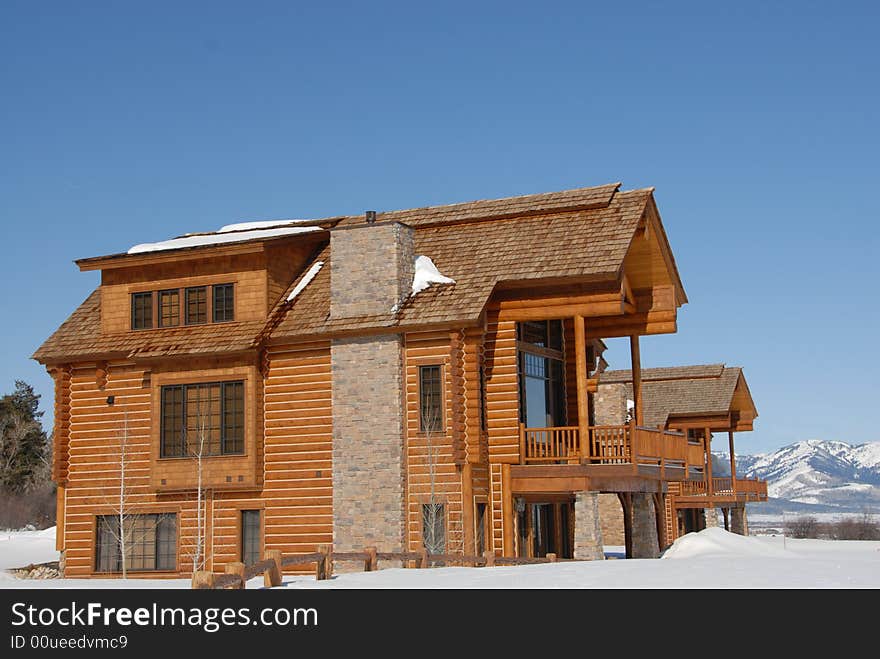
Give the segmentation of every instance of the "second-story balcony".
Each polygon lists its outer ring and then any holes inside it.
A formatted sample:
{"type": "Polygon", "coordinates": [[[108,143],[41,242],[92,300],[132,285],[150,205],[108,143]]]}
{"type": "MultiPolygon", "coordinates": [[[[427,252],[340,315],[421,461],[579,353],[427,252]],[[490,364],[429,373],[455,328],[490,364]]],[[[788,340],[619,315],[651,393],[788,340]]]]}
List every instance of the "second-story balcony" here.
{"type": "Polygon", "coordinates": [[[689,503],[702,507],[716,506],[725,503],[748,502],[757,502],[768,501],[767,481],[750,478],[742,478],[721,477],[687,482],[674,482],[669,484],[669,494],[675,497],[676,503],[680,508],[689,503]]]}
{"type": "Polygon", "coordinates": [[[520,461],[522,465],[632,465],[634,473],[641,467],[655,467],[661,480],[673,475],[666,470],[675,470],[675,478],[703,478],[704,454],[702,447],[689,442],[684,433],[642,427],[632,424],[615,426],[587,426],[586,441],[582,441],[583,430],[577,426],[534,428],[520,427],[520,461]]]}

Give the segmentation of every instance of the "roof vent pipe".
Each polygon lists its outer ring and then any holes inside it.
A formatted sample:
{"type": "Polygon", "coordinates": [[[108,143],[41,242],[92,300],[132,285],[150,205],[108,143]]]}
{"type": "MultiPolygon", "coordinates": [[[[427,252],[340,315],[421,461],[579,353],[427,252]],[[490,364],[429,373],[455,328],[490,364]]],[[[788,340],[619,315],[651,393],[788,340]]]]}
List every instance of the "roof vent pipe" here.
{"type": "Polygon", "coordinates": [[[365,219],[368,224],[370,224],[375,223],[376,219],[376,211],[370,210],[369,210],[365,212],[365,219]]]}

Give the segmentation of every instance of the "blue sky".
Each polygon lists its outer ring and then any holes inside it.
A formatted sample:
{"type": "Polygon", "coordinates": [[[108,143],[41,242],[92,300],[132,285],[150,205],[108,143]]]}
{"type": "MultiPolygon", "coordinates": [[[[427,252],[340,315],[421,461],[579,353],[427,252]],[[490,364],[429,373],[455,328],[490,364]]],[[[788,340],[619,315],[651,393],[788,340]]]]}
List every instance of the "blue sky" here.
{"type": "MultiPolygon", "coordinates": [[[[681,310],[678,334],[643,339],[643,366],[724,361],[744,367],[760,413],[755,432],[738,438],[738,452],[763,452],[804,438],[880,441],[872,411],[878,403],[878,212],[878,9],[875,3],[475,3],[210,3],[12,2],[0,3],[0,220],[4,246],[0,267],[6,295],[0,351],[0,392],[10,391],[16,378],[32,382],[50,407],[51,379],[29,356],[99,282],[97,273],[78,273],[72,259],[121,251],[133,244],[242,221],[283,217],[315,217],[543,192],[621,180],[627,189],[652,185],[691,303],[681,310]]],[[[617,340],[607,356],[614,367],[628,367],[628,353],[617,340]]]]}

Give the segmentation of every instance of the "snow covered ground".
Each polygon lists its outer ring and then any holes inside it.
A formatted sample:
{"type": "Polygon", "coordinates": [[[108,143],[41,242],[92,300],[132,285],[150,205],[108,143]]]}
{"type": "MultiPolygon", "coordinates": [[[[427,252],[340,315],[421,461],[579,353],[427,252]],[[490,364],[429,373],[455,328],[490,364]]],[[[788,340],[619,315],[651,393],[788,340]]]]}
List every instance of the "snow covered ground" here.
{"type": "MultiPolygon", "coordinates": [[[[285,576],[282,588],[295,589],[356,588],[618,588],[660,588],[880,588],[880,542],[797,540],[781,537],[741,537],[715,527],[681,537],[659,560],[614,560],[487,568],[384,569],[377,572],[339,574],[331,580],[317,582],[310,576],[285,576]]],[[[38,532],[0,533],[0,570],[58,559],[54,547],[54,528],[38,532]]],[[[21,580],[0,571],[0,588],[189,588],[188,579],[90,579],[21,580]]],[[[262,578],[249,581],[248,588],[262,588],[262,578]]],[[[606,555],[620,554],[620,547],[606,547],[606,555]]]]}

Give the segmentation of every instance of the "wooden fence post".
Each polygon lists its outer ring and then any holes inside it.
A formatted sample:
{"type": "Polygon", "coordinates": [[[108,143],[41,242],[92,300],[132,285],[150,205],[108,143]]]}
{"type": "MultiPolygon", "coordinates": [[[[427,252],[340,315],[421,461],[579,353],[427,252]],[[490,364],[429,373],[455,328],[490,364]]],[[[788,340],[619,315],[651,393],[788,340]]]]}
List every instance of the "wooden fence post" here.
{"type": "Polygon", "coordinates": [[[546,557],[548,560],[548,562],[553,563],[557,562],[557,555],[554,553],[548,553],[547,552],[546,557]]]}
{"type": "Polygon", "coordinates": [[[265,588],[282,586],[282,554],[281,550],[268,550],[266,553],[266,559],[271,559],[275,562],[269,569],[264,572],[264,584],[265,588]]]}
{"type": "Polygon", "coordinates": [[[316,580],[323,580],[330,579],[332,575],[332,546],[327,544],[318,545],[318,550],[322,555],[321,559],[318,561],[316,569],[316,580]]]}
{"type": "Polygon", "coordinates": [[[226,563],[225,570],[225,574],[237,574],[240,580],[237,589],[245,589],[245,564],[240,562],[226,563]]]}
{"type": "Polygon", "coordinates": [[[373,571],[377,570],[377,547],[366,547],[364,550],[367,555],[365,562],[364,569],[365,572],[373,571]]]}
{"type": "Polygon", "coordinates": [[[203,571],[195,571],[192,576],[192,589],[213,589],[215,576],[213,572],[203,571]]]}
{"type": "Polygon", "coordinates": [[[486,560],[486,567],[495,567],[495,554],[494,550],[484,550],[484,556],[486,560]]]}
{"type": "Polygon", "coordinates": [[[417,567],[422,568],[428,568],[428,557],[427,550],[423,548],[419,552],[419,557],[417,567]]]}

